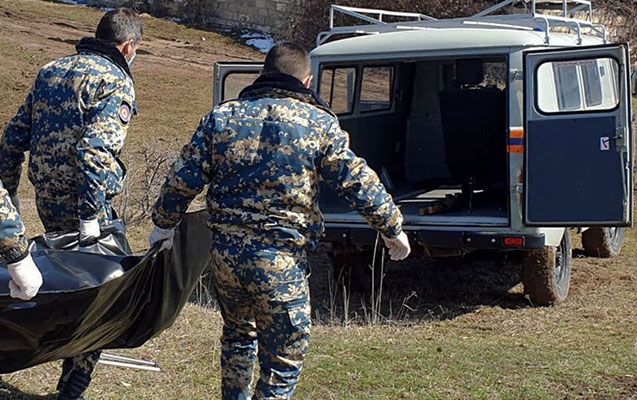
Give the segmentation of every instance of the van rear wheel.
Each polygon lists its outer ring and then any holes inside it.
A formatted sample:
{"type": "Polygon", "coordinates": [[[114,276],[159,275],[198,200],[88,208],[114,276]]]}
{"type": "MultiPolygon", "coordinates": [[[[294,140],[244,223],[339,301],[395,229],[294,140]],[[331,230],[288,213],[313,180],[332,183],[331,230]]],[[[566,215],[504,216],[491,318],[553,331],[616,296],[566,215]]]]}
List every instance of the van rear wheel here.
{"type": "Polygon", "coordinates": [[[557,247],[547,246],[542,249],[527,251],[523,258],[522,265],[522,279],[525,291],[534,305],[543,306],[557,305],[563,303],[566,299],[569,291],[570,285],[572,261],[572,252],[570,231],[566,230],[559,246],[557,247]]]}
{"type": "Polygon", "coordinates": [[[616,256],[621,252],[625,237],[625,228],[590,228],[582,233],[582,242],[586,255],[590,257],[608,258],[616,256]]]}

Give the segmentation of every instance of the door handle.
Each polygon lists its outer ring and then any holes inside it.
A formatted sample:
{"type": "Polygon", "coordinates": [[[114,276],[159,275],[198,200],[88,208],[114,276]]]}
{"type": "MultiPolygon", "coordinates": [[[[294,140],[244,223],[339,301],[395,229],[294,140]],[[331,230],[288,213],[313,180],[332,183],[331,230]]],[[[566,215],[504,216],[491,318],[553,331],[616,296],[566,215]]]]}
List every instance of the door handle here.
{"type": "Polygon", "coordinates": [[[625,128],[621,127],[616,130],[615,135],[610,137],[609,140],[615,142],[617,148],[621,151],[623,151],[623,147],[625,147],[626,143],[626,132],[625,128]]]}

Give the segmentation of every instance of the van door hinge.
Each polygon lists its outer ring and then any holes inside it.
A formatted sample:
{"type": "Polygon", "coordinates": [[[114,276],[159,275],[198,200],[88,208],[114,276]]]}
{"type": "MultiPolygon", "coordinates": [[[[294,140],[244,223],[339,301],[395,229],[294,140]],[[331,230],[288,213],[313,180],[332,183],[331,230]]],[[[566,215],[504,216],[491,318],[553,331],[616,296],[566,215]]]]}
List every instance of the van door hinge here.
{"type": "Polygon", "coordinates": [[[523,76],[522,71],[521,71],[517,69],[511,69],[509,72],[511,81],[516,81],[523,80],[523,76]]]}

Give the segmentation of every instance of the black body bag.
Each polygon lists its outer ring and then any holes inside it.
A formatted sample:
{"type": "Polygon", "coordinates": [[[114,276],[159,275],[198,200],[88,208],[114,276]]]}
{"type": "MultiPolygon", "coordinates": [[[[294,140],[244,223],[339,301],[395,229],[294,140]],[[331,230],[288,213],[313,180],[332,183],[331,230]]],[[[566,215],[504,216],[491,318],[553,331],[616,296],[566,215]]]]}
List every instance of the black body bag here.
{"type": "Polygon", "coordinates": [[[43,285],[38,295],[28,303],[9,297],[8,283],[11,278],[4,268],[0,268],[0,373],[8,373],[56,360],[99,349],[136,348],[171,326],[189,298],[200,276],[209,262],[210,234],[206,226],[207,212],[198,212],[186,215],[177,229],[172,249],[160,251],[156,247],[143,256],[132,255],[120,221],[102,229],[102,236],[97,244],[79,249],[76,234],[38,237],[32,241],[31,253],[43,276],[43,285]]]}

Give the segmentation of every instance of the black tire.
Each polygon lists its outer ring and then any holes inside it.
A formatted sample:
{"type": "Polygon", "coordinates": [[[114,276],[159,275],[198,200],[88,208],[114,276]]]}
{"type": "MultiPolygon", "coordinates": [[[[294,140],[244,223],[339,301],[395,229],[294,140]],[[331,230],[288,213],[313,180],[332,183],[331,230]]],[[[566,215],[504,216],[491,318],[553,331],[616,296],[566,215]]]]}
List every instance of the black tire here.
{"type": "Polygon", "coordinates": [[[562,304],[567,298],[570,286],[572,259],[572,251],[570,230],[566,230],[560,244],[557,248],[549,246],[542,249],[529,251],[523,256],[522,267],[522,280],[524,285],[525,293],[529,296],[532,303],[538,306],[548,306],[562,304]]]}
{"type": "Polygon", "coordinates": [[[608,258],[617,256],[621,251],[625,237],[625,228],[591,228],[582,233],[582,242],[584,249],[586,255],[590,257],[608,258]]]}

